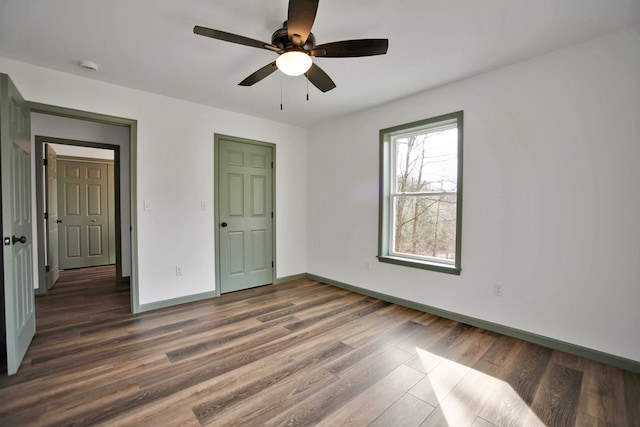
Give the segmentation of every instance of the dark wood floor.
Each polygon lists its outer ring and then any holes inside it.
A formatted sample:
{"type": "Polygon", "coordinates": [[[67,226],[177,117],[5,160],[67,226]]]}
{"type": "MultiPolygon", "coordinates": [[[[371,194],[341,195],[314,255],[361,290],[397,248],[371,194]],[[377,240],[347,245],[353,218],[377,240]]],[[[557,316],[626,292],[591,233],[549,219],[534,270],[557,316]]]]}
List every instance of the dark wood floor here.
{"type": "Polygon", "coordinates": [[[37,333],[17,376],[0,378],[0,426],[70,425],[191,426],[267,425],[442,426],[540,425],[567,426],[640,426],[640,375],[469,326],[360,295],[311,280],[302,280],[225,295],[219,298],[135,315],[129,313],[129,286],[116,284],[112,267],[65,272],[51,294],[37,298],[37,333]]]}

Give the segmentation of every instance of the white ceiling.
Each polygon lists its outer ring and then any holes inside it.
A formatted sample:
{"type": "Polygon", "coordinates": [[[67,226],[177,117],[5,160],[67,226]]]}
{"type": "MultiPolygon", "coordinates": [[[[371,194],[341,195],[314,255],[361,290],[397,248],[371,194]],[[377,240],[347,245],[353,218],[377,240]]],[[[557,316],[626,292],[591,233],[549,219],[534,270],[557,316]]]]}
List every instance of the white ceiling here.
{"type": "Polygon", "coordinates": [[[318,44],[354,38],[389,38],[388,55],[363,58],[318,58],[314,59],[335,81],[338,87],[324,94],[309,84],[310,101],[306,101],[307,85],[304,77],[288,77],[277,72],[251,87],[240,87],[236,83],[276,58],[271,52],[193,35],[195,24],[270,42],[272,33],[286,20],[288,0],[0,0],[0,56],[89,78],[305,127],[507,65],[610,32],[640,20],[640,0],[321,0],[313,29],[318,44]],[[80,60],[91,60],[100,65],[99,73],[89,73],[77,67],[80,60]],[[280,111],[281,96],[284,106],[280,111]]]}

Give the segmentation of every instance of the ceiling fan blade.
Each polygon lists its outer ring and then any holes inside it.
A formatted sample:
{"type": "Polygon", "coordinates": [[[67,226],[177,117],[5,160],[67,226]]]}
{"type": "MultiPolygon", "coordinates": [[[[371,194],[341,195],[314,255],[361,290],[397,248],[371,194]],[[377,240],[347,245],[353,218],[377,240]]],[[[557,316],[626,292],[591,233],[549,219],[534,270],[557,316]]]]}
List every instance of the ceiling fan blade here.
{"type": "Polygon", "coordinates": [[[289,38],[294,46],[301,46],[306,42],[312,27],[317,11],[319,0],[289,0],[288,15],[287,25],[289,38]]]}
{"type": "Polygon", "coordinates": [[[267,77],[277,70],[276,62],[275,61],[258,70],[243,80],[239,85],[244,86],[251,86],[256,83],[267,77]]]}
{"type": "Polygon", "coordinates": [[[199,26],[194,26],[193,32],[196,34],[220,40],[247,46],[264,49],[280,53],[281,51],[278,47],[268,43],[235,34],[222,31],[199,26]]]}
{"type": "Polygon", "coordinates": [[[386,54],[388,49],[388,39],[359,39],[355,40],[350,40],[334,42],[315,46],[310,52],[310,56],[323,57],[358,57],[379,55],[386,54]]]}
{"type": "Polygon", "coordinates": [[[336,87],[335,83],[333,81],[320,67],[313,63],[310,69],[304,74],[310,82],[320,90],[323,92],[326,92],[336,87]]]}

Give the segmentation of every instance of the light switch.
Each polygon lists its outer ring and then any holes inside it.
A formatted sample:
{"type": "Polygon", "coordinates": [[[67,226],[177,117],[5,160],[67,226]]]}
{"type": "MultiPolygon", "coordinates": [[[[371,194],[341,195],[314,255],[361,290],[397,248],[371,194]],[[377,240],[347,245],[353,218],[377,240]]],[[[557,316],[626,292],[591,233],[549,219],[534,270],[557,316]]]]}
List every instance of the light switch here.
{"type": "Polygon", "coordinates": [[[151,209],[151,201],[147,200],[144,200],[144,210],[146,211],[150,211],[151,209]]]}

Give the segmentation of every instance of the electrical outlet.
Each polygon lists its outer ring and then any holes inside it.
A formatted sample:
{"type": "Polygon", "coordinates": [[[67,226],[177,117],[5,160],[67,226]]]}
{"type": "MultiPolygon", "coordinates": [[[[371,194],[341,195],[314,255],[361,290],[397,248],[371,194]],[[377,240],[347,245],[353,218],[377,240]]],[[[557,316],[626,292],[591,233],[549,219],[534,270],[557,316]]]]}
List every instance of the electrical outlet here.
{"type": "Polygon", "coordinates": [[[206,203],[205,201],[201,201],[201,206],[200,204],[201,210],[202,211],[206,211],[207,209],[206,203]]]}
{"type": "Polygon", "coordinates": [[[151,201],[149,200],[144,200],[143,207],[145,211],[151,211],[151,206],[152,208],[151,201]]]}
{"type": "Polygon", "coordinates": [[[493,292],[494,296],[499,296],[499,297],[503,296],[503,287],[502,285],[498,283],[494,283],[493,286],[493,292]]]}
{"type": "Polygon", "coordinates": [[[175,268],[176,276],[182,276],[182,266],[176,266],[175,268]]]}

